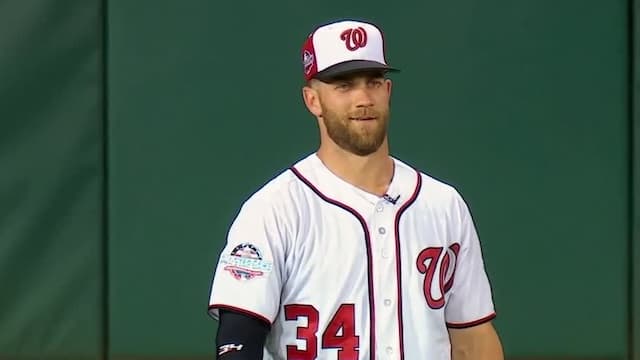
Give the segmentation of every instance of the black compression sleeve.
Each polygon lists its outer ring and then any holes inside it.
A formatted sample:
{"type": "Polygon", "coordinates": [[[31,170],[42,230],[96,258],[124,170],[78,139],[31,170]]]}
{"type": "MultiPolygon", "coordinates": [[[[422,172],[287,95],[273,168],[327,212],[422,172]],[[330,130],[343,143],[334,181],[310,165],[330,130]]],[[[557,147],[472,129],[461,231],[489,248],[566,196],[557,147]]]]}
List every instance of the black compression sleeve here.
{"type": "Polygon", "coordinates": [[[270,329],[270,325],[255,317],[230,310],[220,309],[219,324],[216,339],[217,354],[219,359],[228,360],[263,360],[263,347],[268,333],[270,329]]]}

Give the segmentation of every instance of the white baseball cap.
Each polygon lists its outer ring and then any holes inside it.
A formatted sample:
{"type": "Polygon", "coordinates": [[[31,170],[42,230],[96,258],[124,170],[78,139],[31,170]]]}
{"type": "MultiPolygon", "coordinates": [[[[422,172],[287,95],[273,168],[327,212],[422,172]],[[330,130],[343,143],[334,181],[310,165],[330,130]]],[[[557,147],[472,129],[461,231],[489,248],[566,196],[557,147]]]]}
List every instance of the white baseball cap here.
{"type": "Polygon", "coordinates": [[[399,71],[389,66],[385,58],[384,47],[384,38],[380,29],[372,23],[352,20],[341,20],[317,27],[307,38],[302,47],[302,57],[304,77],[308,80],[315,78],[322,80],[326,80],[336,76],[362,70],[399,71]]]}

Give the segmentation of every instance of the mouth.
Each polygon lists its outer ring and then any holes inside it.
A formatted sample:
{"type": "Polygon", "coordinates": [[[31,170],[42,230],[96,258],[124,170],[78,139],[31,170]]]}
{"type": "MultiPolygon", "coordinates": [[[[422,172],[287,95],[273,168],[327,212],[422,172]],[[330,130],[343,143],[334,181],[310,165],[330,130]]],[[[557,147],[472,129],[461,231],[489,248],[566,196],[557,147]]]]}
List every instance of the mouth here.
{"type": "Polygon", "coordinates": [[[376,117],[373,117],[368,116],[364,117],[349,117],[350,120],[357,121],[371,121],[376,120],[376,117]]]}

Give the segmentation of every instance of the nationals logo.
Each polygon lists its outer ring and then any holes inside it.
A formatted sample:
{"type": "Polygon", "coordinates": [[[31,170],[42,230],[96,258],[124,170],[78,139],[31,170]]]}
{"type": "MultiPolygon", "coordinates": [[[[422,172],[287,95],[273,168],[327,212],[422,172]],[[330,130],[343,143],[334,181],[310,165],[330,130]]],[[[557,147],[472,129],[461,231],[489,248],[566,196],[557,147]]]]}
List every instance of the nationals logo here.
{"type": "Polygon", "coordinates": [[[426,301],[429,307],[433,309],[441,309],[445,304],[445,295],[453,286],[457,260],[460,248],[459,243],[454,243],[447,249],[440,247],[432,247],[422,250],[418,256],[416,262],[417,268],[420,273],[425,274],[423,286],[423,290],[426,301]],[[437,284],[438,291],[435,295],[433,292],[433,284],[435,280],[437,284]]]}
{"type": "Polygon", "coordinates": [[[363,27],[359,27],[354,29],[348,29],[342,32],[340,36],[341,40],[345,42],[346,48],[351,51],[354,51],[360,48],[364,48],[367,43],[367,33],[363,27]]]}

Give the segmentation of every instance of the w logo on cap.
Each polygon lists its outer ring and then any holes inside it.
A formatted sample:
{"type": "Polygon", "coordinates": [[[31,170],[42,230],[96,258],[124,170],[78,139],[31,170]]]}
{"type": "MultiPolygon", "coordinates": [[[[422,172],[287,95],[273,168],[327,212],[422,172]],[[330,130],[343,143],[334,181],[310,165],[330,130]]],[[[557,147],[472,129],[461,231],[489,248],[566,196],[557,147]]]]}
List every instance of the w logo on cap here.
{"type": "Polygon", "coordinates": [[[358,49],[366,46],[367,42],[367,33],[363,27],[358,27],[354,29],[348,29],[342,32],[340,36],[341,40],[345,42],[346,48],[351,51],[354,51],[358,49]]]}

